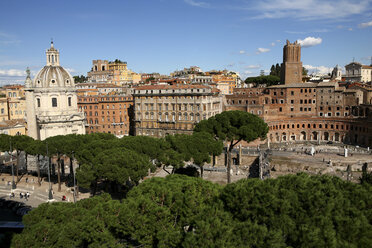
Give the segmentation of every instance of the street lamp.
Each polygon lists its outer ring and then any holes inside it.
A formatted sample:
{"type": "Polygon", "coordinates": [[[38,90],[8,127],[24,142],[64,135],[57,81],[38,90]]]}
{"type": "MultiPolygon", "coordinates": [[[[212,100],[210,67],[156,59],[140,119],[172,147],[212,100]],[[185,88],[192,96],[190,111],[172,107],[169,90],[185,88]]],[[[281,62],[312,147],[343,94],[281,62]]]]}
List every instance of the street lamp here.
{"type": "Polygon", "coordinates": [[[48,175],[49,187],[49,191],[48,200],[52,200],[53,198],[52,190],[51,186],[50,175],[50,165],[49,160],[48,145],[46,141],[46,150],[48,161],[48,175]]]}
{"type": "Polygon", "coordinates": [[[16,185],[14,179],[14,171],[13,166],[14,168],[13,163],[13,159],[12,161],[13,154],[12,156],[13,150],[12,152],[11,137],[10,140],[10,153],[9,151],[10,155],[10,160],[12,172],[12,190],[16,189],[16,185]]]}

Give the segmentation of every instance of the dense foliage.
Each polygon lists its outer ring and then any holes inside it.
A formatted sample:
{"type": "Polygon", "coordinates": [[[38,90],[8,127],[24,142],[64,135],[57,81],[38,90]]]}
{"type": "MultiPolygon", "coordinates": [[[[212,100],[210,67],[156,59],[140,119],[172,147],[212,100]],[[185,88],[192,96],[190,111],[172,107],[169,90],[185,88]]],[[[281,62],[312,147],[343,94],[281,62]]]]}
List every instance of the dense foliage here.
{"type": "Polygon", "coordinates": [[[261,181],[257,179],[245,179],[223,187],[197,178],[178,175],[172,175],[165,178],[153,178],[142,183],[130,191],[125,199],[120,202],[112,199],[106,194],[74,203],[63,203],[43,204],[24,217],[25,230],[20,234],[15,235],[12,241],[12,247],[258,247],[372,247],[372,187],[368,184],[363,185],[350,183],[335,177],[325,176],[311,176],[304,174],[299,174],[261,181]]]}
{"type": "Polygon", "coordinates": [[[260,75],[262,76],[252,77],[248,77],[245,79],[245,83],[248,84],[252,84],[255,86],[253,87],[258,87],[259,85],[263,85],[267,87],[280,84],[280,78],[279,76],[271,75],[260,75]]]}
{"type": "Polygon", "coordinates": [[[80,76],[73,76],[75,84],[82,83],[83,83],[87,82],[88,78],[83,75],[78,75],[80,76]]]}
{"type": "MultiPolygon", "coordinates": [[[[222,152],[223,146],[222,142],[214,139],[211,134],[202,132],[191,135],[180,135],[168,136],[165,138],[157,138],[142,136],[128,136],[120,139],[111,134],[97,133],[86,135],[63,135],[50,137],[43,141],[34,140],[27,136],[16,136],[0,135],[0,151],[9,151],[11,148],[19,156],[22,151],[38,157],[43,156],[47,156],[56,158],[57,164],[57,171],[58,189],[60,192],[64,173],[63,158],[66,156],[70,158],[70,168],[72,168],[72,160],[76,159],[80,167],[76,170],[76,178],[79,186],[91,189],[93,196],[98,191],[104,191],[110,193],[125,193],[128,189],[137,184],[158,166],[172,166],[174,170],[167,173],[173,174],[176,169],[183,168],[186,163],[192,163],[202,168],[204,164],[210,162],[212,155],[218,155],[222,152]]],[[[40,184],[40,165],[38,167],[39,182],[40,184]]],[[[17,177],[19,167],[17,163],[16,170],[17,177]]]]}
{"type": "MultiPolygon", "coordinates": [[[[280,77],[281,75],[281,65],[279,65],[278,63],[274,66],[273,64],[271,67],[270,71],[270,75],[276,76],[280,77]]],[[[302,74],[303,76],[307,76],[308,74],[308,69],[307,69],[304,67],[302,67],[302,74]]]]}

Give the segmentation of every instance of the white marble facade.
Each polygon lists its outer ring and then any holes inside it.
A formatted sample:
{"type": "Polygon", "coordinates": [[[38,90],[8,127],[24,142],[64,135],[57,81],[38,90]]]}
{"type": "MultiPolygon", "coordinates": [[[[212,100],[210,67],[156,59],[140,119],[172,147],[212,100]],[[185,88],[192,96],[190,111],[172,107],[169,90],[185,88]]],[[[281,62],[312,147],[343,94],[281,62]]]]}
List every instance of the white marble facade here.
{"type": "Polygon", "coordinates": [[[59,51],[55,49],[52,41],[50,48],[46,52],[47,64],[37,74],[32,81],[30,77],[29,72],[25,83],[27,125],[28,127],[27,134],[33,138],[43,140],[51,136],[71,134],[85,134],[85,120],[84,113],[78,111],[76,90],[74,80],[70,74],[59,64],[59,51]]]}

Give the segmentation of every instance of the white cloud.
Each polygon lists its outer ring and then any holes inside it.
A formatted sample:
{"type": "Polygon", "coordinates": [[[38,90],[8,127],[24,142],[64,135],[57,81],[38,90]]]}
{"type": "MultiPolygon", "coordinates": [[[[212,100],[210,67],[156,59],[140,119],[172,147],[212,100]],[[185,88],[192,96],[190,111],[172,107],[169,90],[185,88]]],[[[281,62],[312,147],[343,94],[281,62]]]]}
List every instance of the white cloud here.
{"type": "Polygon", "coordinates": [[[303,40],[300,40],[299,38],[298,43],[300,43],[303,48],[304,46],[304,48],[313,46],[318,45],[322,43],[322,40],[319,36],[318,38],[312,37],[307,37],[303,40]]]}
{"type": "Polygon", "coordinates": [[[246,69],[257,69],[261,67],[260,65],[248,65],[243,67],[246,69]]]}
{"type": "Polygon", "coordinates": [[[333,68],[324,66],[317,66],[307,65],[303,65],[303,67],[307,69],[309,72],[309,74],[316,74],[325,75],[331,72],[332,72],[333,68]]]}
{"type": "Polygon", "coordinates": [[[242,73],[244,74],[252,74],[254,72],[247,70],[242,73]]]}
{"type": "Polygon", "coordinates": [[[192,0],[184,0],[184,2],[192,6],[199,7],[203,7],[205,8],[210,7],[209,3],[196,1],[192,0]]]}
{"type": "Polygon", "coordinates": [[[372,25],[372,21],[369,22],[361,23],[358,25],[361,29],[362,28],[371,27],[372,25]]]}
{"type": "Polygon", "coordinates": [[[245,54],[247,52],[243,50],[241,50],[240,49],[239,54],[245,54]]]}
{"type": "Polygon", "coordinates": [[[71,74],[75,73],[77,71],[75,69],[71,68],[63,68],[71,74]]]}
{"type": "Polygon", "coordinates": [[[12,45],[21,43],[22,42],[13,35],[2,32],[0,32],[0,44],[3,45],[12,45]]]}
{"type": "Polygon", "coordinates": [[[274,41],[273,43],[272,41],[271,46],[275,46],[276,45],[274,41]]]}
{"type": "Polygon", "coordinates": [[[26,72],[22,70],[12,69],[8,69],[10,70],[0,70],[0,76],[11,77],[15,77],[26,76],[26,72]]]}
{"type": "Polygon", "coordinates": [[[270,49],[266,48],[258,48],[256,52],[256,54],[265,53],[270,51],[270,49]]]}
{"type": "Polygon", "coordinates": [[[262,12],[254,18],[266,18],[270,19],[279,18],[294,18],[302,20],[334,19],[339,19],[363,13],[369,11],[371,6],[370,7],[371,0],[342,0],[336,2],[332,0],[304,0],[300,1],[296,0],[265,0],[257,3],[254,7],[257,11],[262,12]]]}
{"type": "Polygon", "coordinates": [[[352,28],[348,28],[348,31],[353,31],[353,29],[352,28]]]}

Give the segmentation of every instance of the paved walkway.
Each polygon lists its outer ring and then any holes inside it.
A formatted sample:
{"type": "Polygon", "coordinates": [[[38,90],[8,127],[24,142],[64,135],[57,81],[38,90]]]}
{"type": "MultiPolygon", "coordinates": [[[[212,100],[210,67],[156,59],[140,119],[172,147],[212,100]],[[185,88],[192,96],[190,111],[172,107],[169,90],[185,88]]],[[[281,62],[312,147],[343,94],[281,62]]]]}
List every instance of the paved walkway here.
{"type": "MultiPolygon", "coordinates": [[[[0,198],[4,198],[9,199],[16,201],[23,202],[30,206],[35,207],[43,203],[48,202],[49,188],[49,184],[46,180],[42,182],[40,187],[37,182],[37,177],[29,176],[23,176],[20,182],[18,182],[16,189],[12,190],[11,188],[12,176],[7,174],[2,174],[0,177],[0,198]],[[28,200],[24,198],[20,199],[20,192],[24,193],[29,192],[30,196],[28,200]],[[9,198],[9,193],[14,192],[15,196],[14,198],[9,198]],[[26,183],[26,178],[28,178],[28,183],[26,183]]],[[[61,188],[61,192],[57,192],[58,184],[52,183],[53,198],[50,202],[61,202],[63,196],[67,196],[66,197],[67,202],[74,202],[72,188],[66,187],[62,182],[61,188]]],[[[89,197],[90,193],[80,193],[77,200],[89,197]]]]}

